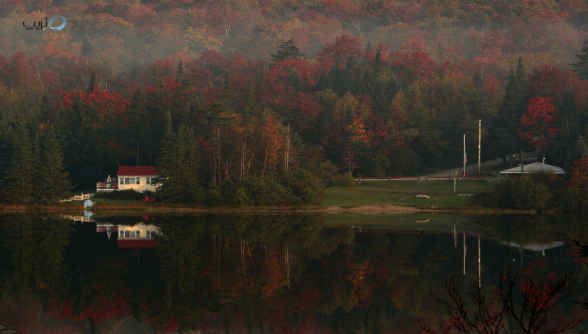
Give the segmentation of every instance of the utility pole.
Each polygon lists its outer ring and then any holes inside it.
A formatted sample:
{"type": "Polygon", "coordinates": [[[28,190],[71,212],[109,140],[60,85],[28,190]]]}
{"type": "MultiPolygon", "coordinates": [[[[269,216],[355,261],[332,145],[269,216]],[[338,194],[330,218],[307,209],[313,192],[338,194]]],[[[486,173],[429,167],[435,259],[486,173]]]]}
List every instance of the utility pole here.
{"type": "Polygon", "coordinates": [[[478,151],[478,174],[480,178],[481,176],[481,120],[479,120],[479,134],[478,151]]]}
{"type": "Polygon", "coordinates": [[[456,193],[456,182],[458,175],[458,169],[454,169],[456,170],[454,171],[455,177],[453,178],[454,184],[454,196],[456,193]]]}
{"type": "Polygon", "coordinates": [[[462,180],[464,180],[465,179],[466,169],[467,156],[466,155],[466,150],[465,133],[463,136],[463,150],[464,154],[463,161],[463,169],[462,180]]]}

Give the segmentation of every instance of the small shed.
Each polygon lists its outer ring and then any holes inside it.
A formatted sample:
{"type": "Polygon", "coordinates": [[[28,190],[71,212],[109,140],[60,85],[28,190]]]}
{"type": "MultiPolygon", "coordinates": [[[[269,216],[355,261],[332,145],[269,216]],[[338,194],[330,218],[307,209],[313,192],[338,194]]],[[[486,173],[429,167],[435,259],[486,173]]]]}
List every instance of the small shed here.
{"type": "MultiPolygon", "coordinates": [[[[539,172],[543,172],[552,173],[558,175],[563,175],[566,173],[562,168],[542,163],[538,162],[533,163],[529,164],[523,166],[523,174],[527,174],[539,172]]],[[[500,172],[500,177],[519,176],[521,175],[521,167],[520,165],[517,167],[511,168],[500,172]]]]}

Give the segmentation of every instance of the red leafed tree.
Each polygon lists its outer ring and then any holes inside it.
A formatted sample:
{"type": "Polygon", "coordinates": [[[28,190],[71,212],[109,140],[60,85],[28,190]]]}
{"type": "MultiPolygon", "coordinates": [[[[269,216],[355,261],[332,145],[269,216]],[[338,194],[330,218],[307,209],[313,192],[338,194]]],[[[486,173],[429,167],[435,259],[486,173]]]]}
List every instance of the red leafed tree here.
{"type": "Polygon", "coordinates": [[[361,34],[361,23],[364,18],[368,15],[367,11],[360,5],[350,0],[325,0],[322,5],[324,6],[324,11],[327,16],[337,18],[349,28],[354,28],[358,34],[361,34]]]}
{"type": "Polygon", "coordinates": [[[571,178],[568,182],[568,186],[575,186],[579,188],[588,188],[588,158],[584,159],[580,159],[575,161],[571,169],[571,178]]]}
{"type": "Polygon", "coordinates": [[[410,53],[398,52],[392,52],[392,56],[395,58],[392,62],[393,66],[399,70],[395,73],[400,81],[410,78],[414,79],[421,78],[429,78],[435,74],[436,63],[426,52],[420,51],[410,53]]]}
{"type": "Polygon", "coordinates": [[[529,103],[526,113],[522,116],[521,121],[522,130],[519,134],[520,138],[528,141],[530,145],[536,148],[545,149],[547,148],[551,139],[555,137],[558,130],[553,123],[554,116],[558,111],[552,103],[553,99],[549,97],[545,98],[540,96],[535,96],[529,103]]]}
{"type": "Polygon", "coordinates": [[[577,74],[573,72],[562,72],[557,66],[547,65],[543,65],[534,68],[528,77],[529,87],[530,92],[535,95],[547,95],[552,97],[556,102],[561,101],[563,95],[565,91],[570,85],[573,79],[577,78],[577,74]]]}
{"type": "Polygon", "coordinates": [[[334,64],[335,60],[339,60],[343,64],[347,57],[353,55],[358,60],[362,55],[362,45],[359,37],[353,37],[346,35],[344,35],[335,39],[335,43],[332,44],[328,43],[318,55],[317,60],[321,61],[325,66],[326,68],[330,68],[334,64]]]}
{"type": "Polygon", "coordinates": [[[284,139],[281,135],[279,129],[278,125],[274,117],[269,116],[267,119],[265,124],[262,128],[266,135],[265,136],[266,151],[265,152],[265,164],[269,165],[269,169],[273,172],[275,172],[277,164],[281,161],[281,150],[284,139]]]}

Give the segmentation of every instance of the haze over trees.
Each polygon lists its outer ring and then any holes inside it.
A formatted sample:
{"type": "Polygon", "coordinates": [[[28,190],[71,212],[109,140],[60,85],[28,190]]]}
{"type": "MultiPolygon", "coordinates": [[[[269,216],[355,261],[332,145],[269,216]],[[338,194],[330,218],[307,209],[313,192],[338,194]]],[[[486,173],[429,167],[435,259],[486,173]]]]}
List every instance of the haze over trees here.
{"type": "MultiPolygon", "coordinates": [[[[579,136],[588,136],[588,80],[585,73],[588,35],[585,21],[588,5],[580,1],[485,2],[389,1],[225,1],[212,4],[190,1],[106,2],[94,1],[84,6],[68,0],[33,2],[16,0],[0,4],[0,131],[3,151],[12,152],[16,149],[7,138],[21,126],[32,144],[40,127],[52,127],[62,147],[63,163],[73,185],[89,187],[117,169],[118,165],[156,165],[162,160],[162,142],[166,137],[166,113],[170,113],[172,133],[197,144],[198,184],[208,196],[215,193],[212,182],[222,189],[249,176],[277,180],[288,171],[311,168],[314,162],[325,168],[308,170],[318,178],[337,170],[355,175],[384,176],[414,175],[434,167],[453,167],[462,162],[462,135],[465,133],[469,152],[477,146],[477,120],[483,121],[482,159],[506,156],[524,149],[548,148],[554,140],[573,147],[579,136]],[[27,31],[21,23],[61,14],[68,19],[64,30],[27,31]],[[320,152],[317,162],[311,159],[320,152]]],[[[0,168],[4,189],[11,159],[4,155],[0,168]]]]}

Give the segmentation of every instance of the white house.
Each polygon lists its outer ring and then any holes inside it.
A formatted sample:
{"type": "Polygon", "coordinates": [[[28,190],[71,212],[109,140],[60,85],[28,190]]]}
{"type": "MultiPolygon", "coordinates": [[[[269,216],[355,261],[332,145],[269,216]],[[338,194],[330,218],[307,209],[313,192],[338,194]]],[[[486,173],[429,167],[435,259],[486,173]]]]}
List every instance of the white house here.
{"type": "Polygon", "coordinates": [[[120,166],[117,173],[118,183],[117,190],[126,190],[133,189],[138,192],[149,191],[156,191],[157,186],[153,182],[158,175],[156,166],[120,166]]]}

